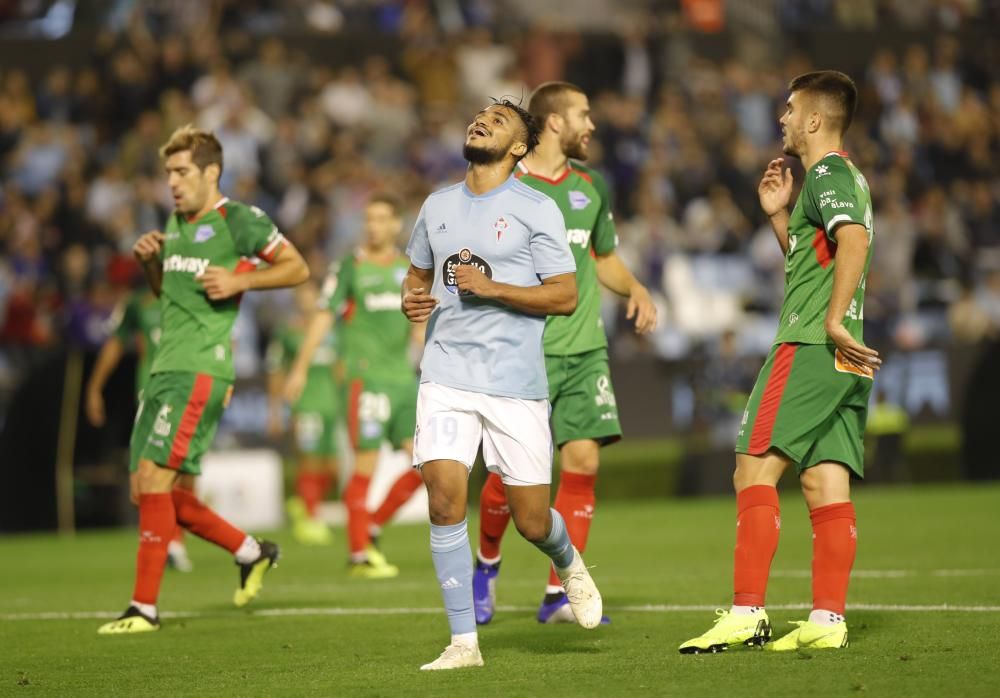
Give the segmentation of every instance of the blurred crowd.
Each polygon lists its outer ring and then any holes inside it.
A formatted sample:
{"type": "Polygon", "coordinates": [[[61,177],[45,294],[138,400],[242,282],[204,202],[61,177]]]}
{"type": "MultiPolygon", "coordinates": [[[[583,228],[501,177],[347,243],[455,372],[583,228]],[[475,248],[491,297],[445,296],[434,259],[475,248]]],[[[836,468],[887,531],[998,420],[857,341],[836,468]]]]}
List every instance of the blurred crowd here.
{"type": "MultiPolygon", "coordinates": [[[[689,36],[715,2],[642,3],[646,12],[596,40],[577,31],[540,24],[516,30],[487,3],[351,3],[297,2],[116,2],[88,56],[37,75],[7,62],[0,74],[0,377],[38,350],[70,342],[91,349],[103,341],[111,308],[138,280],[130,249],[138,234],[162,226],[171,207],[156,150],[174,128],[190,122],[215,131],[224,147],[223,193],[265,209],[306,255],[316,276],[358,242],[366,196],[387,189],[404,198],[410,220],[429,191],[463,177],[462,145],[468,119],[492,96],[522,96],[544,80],[571,79],[588,89],[597,127],[590,164],[604,171],[613,190],[622,255],[661,304],[661,328],[648,342],[637,342],[610,298],[605,317],[618,348],[652,351],[671,359],[704,350],[763,353],[773,337],[783,281],[783,258],[757,206],[756,184],[766,162],[780,153],[778,119],[790,77],[819,66],[809,52],[760,52],[711,60],[699,54],[689,36]],[[313,31],[336,33],[365,19],[374,33],[369,51],[339,65],[316,60],[294,44],[266,32],[278,7],[292,7],[313,31]]],[[[1000,75],[987,53],[948,32],[990,17],[978,2],[775,2],[771,3],[779,36],[819,21],[867,29],[880,20],[928,30],[920,39],[854,61],[861,104],[846,145],[871,184],[875,213],[875,251],[864,309],[868,342],[887,350],[994,337],[1000,332],[1000,75]]],[[[253,352],[264,343],[274,311],[251,300],[240,322],[253,352]]]]}

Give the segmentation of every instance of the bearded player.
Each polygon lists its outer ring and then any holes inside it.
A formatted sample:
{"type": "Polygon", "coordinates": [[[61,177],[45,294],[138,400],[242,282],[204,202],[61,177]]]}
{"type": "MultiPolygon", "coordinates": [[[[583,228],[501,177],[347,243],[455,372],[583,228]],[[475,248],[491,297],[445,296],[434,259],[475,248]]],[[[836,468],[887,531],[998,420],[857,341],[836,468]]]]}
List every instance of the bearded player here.
{"type": "MultiPolygon", "coordinates": [[[[529,110],[541,130],[538,147],[519,162],[515,174],[521,182],[549,196],[557,204],[565,222],[568,243],[576,262],[579,299],[576,311],[568,316],[548,316],[545,327],[544,346],[553,438],[560,451],[561,474],[554,507],[564,518],[573,544],[584,553],[595,508],[595,486],[602,447],[622,438],[616,402],[610,378],[607,341],[600,313],[600,284],[627,300],[627,318],[635,320],[636,331],[644,335],[656,326],[656,309],[646,288],[629,272],[615,252],[617,240],[608,190],[602,175],[580,163],[587,159],[590,138],[595,130],[587,97],[577,86],[559,81],[538,86],[530,99],[529,110]]],[[[477,624],[489,623],[494,613],[496,580],[500,567],[500,542],[510,518],[501,477],[490,473],[480,497],[480,541],[474,580],[477,624]]],[[[536,618],[543,623],[576,622],[555,569],[550,569],[546,592],[536,618]]]]}
{"type": "Polygon", "coordinates": [[[160,624],[156,603],[167,556],[167,546],[177,524],[232,553],[241,572],[233,602],[242,607],[259,593],[264,575],[278,559],[279,551],[274,543],[256,540],[215,514],[196,497],[194,487],[202,456],[210,445],[231,392],[234,378],[231,332],[243,291],[298,285],[308,278],[308,268],[298,251],[288,243],[262,210],[227,199],[219,192],[218,183],[223,166],[223,149],[213,134],[186,125],[174,132],[161,151],[175,207],[164,232],[154,231],[141,236],[133,248],[152,290],[161,298],[161,336],[148,384],[138,408],[130,444],[131,468],[136,473],[134,499],[138,499],[140,536],[134,590],[130,604],[121,618],[100,627],[99,634],[129,634],[159,630],[160,624]],[[256,269],[250,258],[266,261],[266,267],[256,269]]]}
{"type": "Polygon", "coordinates": [[[758,196],[785,256],[785,290],[777,336],[750,397],[737,439],[735,481],[737,512],[733,606],[720,614],[711,630],[680,645],[680,653],[716,652],[734,645],[762,646],[775,651],[848,647],[845,601],[857,543],[856,513],[850,499],[851,477],[863,478],[863,434],[874,373],[882,363],[877,352],[863,345],[863,304],[873,236],[871,197],[866,179],[843,150],[843,139],[856,109],[857,91],[851,78],[834,70],[803,74],[790,81],[786,112],[781,118],[784,154],[800,158],[806,171],[804,184],[790,216],[787,210],[794,182],[781,157],[771,161],[760,183],[758,196]],[[769,645],[771,624],[765,609],[765,591],[780,532],[780,512],[776,485],[786,469],[794,464],[809,511],[813,535],[812,589],[814,606],[807,620],[796,622],[797,628],[769,645]]]}

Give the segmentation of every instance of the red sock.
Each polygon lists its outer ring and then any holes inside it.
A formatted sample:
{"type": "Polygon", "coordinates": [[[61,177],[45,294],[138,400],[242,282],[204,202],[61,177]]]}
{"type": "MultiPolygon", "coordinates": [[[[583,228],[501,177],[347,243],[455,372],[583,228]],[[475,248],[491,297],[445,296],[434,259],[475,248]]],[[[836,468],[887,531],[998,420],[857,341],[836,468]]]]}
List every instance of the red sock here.
{"type": "Polygon", "coordinates": [[[315,517],[316,510],[325,495],[328,481],[324,474],[312,472],[300,471],[297,476],[296,483],[296,489],[297,493],[304,503],[307,512],[310,517],[315,517]]]}
{"type": "Polygon", "coordinates": [[[380,506],[371,516],[371,522],[380,527],[389,521],[402,505],[407,502],[416,490],[423,485],[423,480],[419,471],[415,469],[409,469],[396,480],[380,506]]]}
{"type": "Polygon", "coordinates": [[[140,533],[137,557],[135,586],[132,598],[136,602],[153,605],[157,603],[159,589],[167,558],[167,546],[177,526],[173,502],[170,493],[158,493],[156,494],[141,494],[139,498],[139,529],[140,533]]]}
{"type": "Polygon", "coordinates": [[[369,534],[369,513],[367,509],[366,502],[370,478],[355,474],[351,478],[344,492],[343,499],[348,515],[347,529],[350,553],[355,554],[362,553],[370,541],[369,534]]]}
{"type": "Polygon", "coordinates": [[[184,530],[181,525],[177,525],[173,536],[170,542],[176,542],[184,545],[184,530]]]}
{"type": "Polygon", "coordinates": [[[734,605],[764,606],[770,566],[777,548],[780,529],[780,507],[776,487],[764,485],[755,485],[744,489],[737,494],[737,507],[738,511],[734,567],[734,605]]]}
{"type": "MultiPolygon", "coordinates": [[[[566,472],[560,474],[560,481],[553,507],[563,516],[571,542],[581,553],[585,551],[595,505],[595,485],[597,476],[566,472]]],[[[549,586],[561,586],[561,582],[553,567],[550,567],[549,586]]]]}
{"type": "Polygon", "coordinates": [[[500,545],[511,515],[507,504],[505,490],[500,476],[494,473],[489,473],[480,495],[480,534],[479,551],[482,556],[488,559],[500,557],[500,545]]]}
{"type": "Polygon", "coordinates": [[[857,541],[856,514],[852,502],[841,502],[817,508],[810,512],[813,532],[813,552],[812,573],[813,609],[822,609],[844,615],[849,578],[855,558],[857,541]]]}
{"type": "Polygon", "coordinates": [[[193,491],[179,487],[175,487],[172,493],[173,505],[176,511],[176,521],[194,534],[235,554],[248,535],[225,520],[200,501],[193,491]]]}

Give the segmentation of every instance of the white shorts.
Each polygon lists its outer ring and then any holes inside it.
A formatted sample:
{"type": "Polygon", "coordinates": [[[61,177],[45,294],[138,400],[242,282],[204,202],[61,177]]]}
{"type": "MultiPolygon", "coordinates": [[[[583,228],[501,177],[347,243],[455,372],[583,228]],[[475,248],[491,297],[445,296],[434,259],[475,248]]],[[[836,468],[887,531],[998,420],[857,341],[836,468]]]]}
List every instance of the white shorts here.
{"type": "Polygon", "coordinates": [[[416,468],[428,461],[446,459],[462,462],[471,472],[480,444],[487,469],[500,475],[504,484],[518,486],[551,484],[552,440],[549,422],[549,403],[547,399],[530,400],[497,396],[453,388],[434,383],[420,383],[418,395],[413,453],[413,463],[416,468]]]}

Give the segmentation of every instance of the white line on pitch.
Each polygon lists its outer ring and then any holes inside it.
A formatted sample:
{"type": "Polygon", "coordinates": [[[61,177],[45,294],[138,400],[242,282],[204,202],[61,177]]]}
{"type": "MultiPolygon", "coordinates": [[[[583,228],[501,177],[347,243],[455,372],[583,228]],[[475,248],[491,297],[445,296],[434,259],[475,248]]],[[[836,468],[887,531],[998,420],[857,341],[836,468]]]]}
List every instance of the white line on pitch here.
{"type": "MultiPolygon", "coordinates": [[[[252,611],[251,615],[263,617],[374,616],[435,614],[442,613],[441,607],[388,607],[384,608],[364,607],[308,607],[304,608],[280,608],[252,611]]],[[[909,604],[870,604],[861,603],[849,605],[850,611],[924,612],[1000,613],[1000,606],[993,605],[909,604]]],[[[120,613],[105,611],[81,611],[75,612],[8,613],[0,615],[1,621],[36,620],[84,620],[116,618],[120,613]]],[[[720,606],[715,604],[674,605],[667,604],[608,606],[609,611],[644,613],[676,613],[713,611],[720,606]]],[[[161,613],[162,618],[194,618],[224,615],[219,614],[192,612],[168,612],[161,613]]],[[[803,610],[811,608],[808,603],[769,605],[769,610],[803,610]]],[[[534,612],[536,607],[528,606],[498,606],[498,612],[534,612]]]]}

